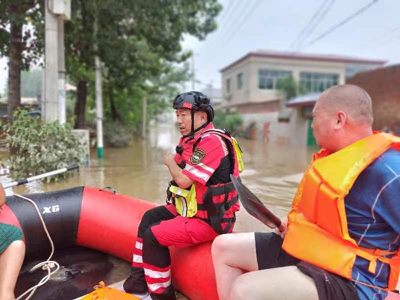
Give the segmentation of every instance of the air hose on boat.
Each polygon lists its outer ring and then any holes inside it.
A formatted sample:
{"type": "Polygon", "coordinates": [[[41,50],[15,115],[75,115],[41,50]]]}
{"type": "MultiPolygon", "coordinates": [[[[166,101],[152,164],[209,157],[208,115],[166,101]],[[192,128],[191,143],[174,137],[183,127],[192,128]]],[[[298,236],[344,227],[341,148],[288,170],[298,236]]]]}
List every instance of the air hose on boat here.
{"type": "Polygon", "coordinates": [[[14,194],[14,195],[23,199],[31,203],[34,207],[42,223],[45,232],[49,240],[51,247],[51,254],[47,260],[40,263],[31,268],[30,272],[34,271],[41,267],[43,270],[47,270],[48,274],[40,280],[40,282],[29,289],[19,296],[17,300],[23,299],[22,298],[29,293],[30,293],[25,300],[30,299],[38,287],[43,285],[49,280],[52,275],[60,269],[60,265],[55,261],[50,260],[54,253],[54,244],[49,233],[45,223],[35,202],[28,198],[24,196],[18,194],[14,194]],[[51,271],[54,267],[56,270],[51,271]]]}

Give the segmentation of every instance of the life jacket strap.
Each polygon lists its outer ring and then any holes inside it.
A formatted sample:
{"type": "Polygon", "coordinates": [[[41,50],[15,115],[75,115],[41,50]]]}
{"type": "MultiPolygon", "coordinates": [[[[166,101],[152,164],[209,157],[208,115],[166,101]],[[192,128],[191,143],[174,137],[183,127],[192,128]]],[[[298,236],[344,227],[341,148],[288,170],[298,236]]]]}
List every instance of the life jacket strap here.
{"type": "Polygon", "coordinates": [[[383,288],[367,284],[367,283],[354,280],[356,282],[368,286],[384,290],[386,291],[395,289],[399,275],[400,267],[400,260],[399,251],[389,251],[377,249],[371,249],[367,248],[359,247],[356,252],[357,255],[369,261],[369,266],[368,271],[375,274],[376,270],[377,260],[387,264],[390,266],[390,270],[388,284],[387,288],[383,288]],[[389,258],[384,256],[388,256],[389,255],[394,255],[389,258]]]}
{"type": "Polygon", "coordinates": [[[229,183],[222,186],[216,187],[209,187],[203,198],[204,207],[207,212],[211,225],[216,232],[220,234],[227,233],[232,227],[234,223],[234,220],[231,220],[227,226],[222,230],[221,222],[225,214],[238,200],[238,195],[230,200],[228,200],[230,192],[233,190],[230,186],[234,184],[229,183]],[[224,202],[215,204],[212,200],[214,196],[223,195],[221,194],[225,194],[224,202]]]}

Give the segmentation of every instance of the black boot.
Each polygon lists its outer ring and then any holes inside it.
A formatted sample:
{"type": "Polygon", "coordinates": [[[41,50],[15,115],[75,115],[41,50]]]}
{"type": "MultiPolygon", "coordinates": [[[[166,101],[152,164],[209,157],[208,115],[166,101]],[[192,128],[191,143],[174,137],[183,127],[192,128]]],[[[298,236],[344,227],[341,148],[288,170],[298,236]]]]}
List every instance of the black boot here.
{"type": "Polygon", "coordinates": [[[147,284],[145,280],[145,276],[143,268],[132,267],[130,276],[126,279],[123,285],[123,288],[125,292],[137,295],[139,296],[148,294],[148,289],[147,284]]]}
{"type": "Polygon", "coordinates": [[[174,287],[171,285],[161,294],[150,293],[151,299],[154,300],[176,300],[176,295],[174,287]]]}

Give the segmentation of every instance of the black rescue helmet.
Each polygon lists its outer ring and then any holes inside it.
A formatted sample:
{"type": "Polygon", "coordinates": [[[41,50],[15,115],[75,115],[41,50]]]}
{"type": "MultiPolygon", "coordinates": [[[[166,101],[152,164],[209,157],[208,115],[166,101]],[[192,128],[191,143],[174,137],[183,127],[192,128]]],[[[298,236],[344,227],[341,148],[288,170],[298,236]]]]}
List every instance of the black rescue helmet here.
{"type": "Polygon", "coordinates": [[[194,111],[203,111],[207,113],[208,118],[208,122],[212,122],[214,115],[214,111],[210,100],[207,96],[200,92],[194,91],[183,93],[176,96],[173,102],[173,109],[181,109],[185,108],[194,111]]]}

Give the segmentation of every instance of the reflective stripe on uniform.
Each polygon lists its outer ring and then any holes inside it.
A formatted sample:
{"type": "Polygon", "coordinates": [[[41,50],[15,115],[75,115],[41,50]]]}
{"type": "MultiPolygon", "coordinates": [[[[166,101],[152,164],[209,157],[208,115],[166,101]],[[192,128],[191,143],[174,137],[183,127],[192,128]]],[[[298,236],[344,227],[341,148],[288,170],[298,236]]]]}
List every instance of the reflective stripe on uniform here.
{"type": "Polygon", "coordinates": [[[135,248],[136,246],[136,249],[142,250],[143,244],[143,243],[136,241],[135,248]]]}
{"type": "Polygon", "coordinates": [[[207,166],[204,164],[200,162],[201,163],[199,163],[195,166],[199,166],[205,170],[211,173],[214,173],[215,171],[216,170],[212,168],[207,166]]]}
{"type": "Polygon", "coordinates": [[[133,258],[133,262],[138,263],[143,263],[143,259],[141,255],[134,255],[133,258]]]}
{"type": "Polygon", "coordinates": [[[166,289],[167,288],[171,285],[171,279],[169,280],[168,281],[164,283],[160,283],[148,284],[148,287],[150,291],[155,292],[159,289],[162,288],[166,289]]]}
{"type": "Polygon", "coordinates": [[[144,268],[145,275],[150,277],[153,278],[169,278],[171,275],[171,270],[165,271],[166,272],[156,271],[146,268],[144,268]]]}
{"type": "Polygon", "coordinates": [[[185,171],[186,170],[190,173],[206,182],[207,182],[210,176],[200,171],[194,167],[187,164],[185,167],[185,171]]]}

